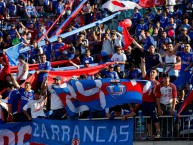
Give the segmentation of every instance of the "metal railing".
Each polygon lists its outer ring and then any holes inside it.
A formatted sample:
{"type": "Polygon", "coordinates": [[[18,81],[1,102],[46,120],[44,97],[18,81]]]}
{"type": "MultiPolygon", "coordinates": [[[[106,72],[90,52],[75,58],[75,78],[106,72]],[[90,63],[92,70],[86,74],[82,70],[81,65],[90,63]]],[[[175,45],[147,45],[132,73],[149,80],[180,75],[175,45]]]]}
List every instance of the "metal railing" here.
{"type": "MultiPolygon", "coordinates": [[[[161,137],[158,139],[153,136],[156,134],[152,133],[151,138],[153,140],[193,140],[193,115],[182,115],[178,117],[179,118],[172,116],[161,116],[159,117],[160,129],[160,133],[161,137]]],[[[141,117],[142,116],[136,116],[135,119],[134,136],[134,140],[137,141],[142,141],[147,140],[147,134],[146,123],[148,118],[150,118],[149,116],[145,116],[141,117]]],[[[151,132],[155,132],[155,128],[153,123],[151,121],[151,132]]]]}

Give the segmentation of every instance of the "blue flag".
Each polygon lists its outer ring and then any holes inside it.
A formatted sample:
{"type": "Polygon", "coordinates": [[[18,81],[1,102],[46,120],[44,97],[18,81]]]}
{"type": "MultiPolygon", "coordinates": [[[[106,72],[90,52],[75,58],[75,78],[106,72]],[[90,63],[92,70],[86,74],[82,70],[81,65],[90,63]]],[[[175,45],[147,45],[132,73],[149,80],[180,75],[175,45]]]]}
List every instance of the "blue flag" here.
{"type": "Polygon", "coordinates": [[[128,80],[124,79],[118,80],[104,79],[101,79],[97,80],[72,80],[67,83],[63,84],[59,87],[54,87],[54,89],[56,93],[60,98],[66,108],[68,115],[73,115],[74,113],[78,113],[87,110],[101,110],[118,105],[119,105],[127,103],[142,103],[142,94],[146,92],[147,90],[151,89],[151,85],[152,86],[150,81],[140,80],[139,81],[135,80],[128,80]]]}

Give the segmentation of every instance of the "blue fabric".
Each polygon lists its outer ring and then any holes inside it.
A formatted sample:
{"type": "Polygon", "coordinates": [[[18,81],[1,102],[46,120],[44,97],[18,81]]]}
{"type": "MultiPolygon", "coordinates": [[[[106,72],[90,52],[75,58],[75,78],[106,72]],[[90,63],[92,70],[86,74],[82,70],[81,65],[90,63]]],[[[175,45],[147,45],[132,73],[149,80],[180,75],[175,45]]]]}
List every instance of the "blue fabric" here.
{"type": "MultiPolygon", "coordinates": [[[[30,48],[28,47],[26,47],[21,50],[20,49],[22,45],[21,43],[19,44],[9,48],[6,50],[6,54],[7,54],[11,65],[14,66],[16,66],[17,62],[17,59],[20,53],[23,53],[30,50],[30,48]]],[[[61,34],[60,36],[63,38],[65,38],[74,34],[76,34],[81,31],[84,30],[88,29],[92,27],[95,27],[97,23],[98,24],[101,24],[119,15],[120,13],[121,12],[116,12],[118,13],[115,13],[107,17],[92,23],[88,25],[86,25],[78,29],[76,29],[70,32],[61,34]]],[[[50,40],[51,43],[57,41],[58,36],[53,36],[55,37],[51,37],[50,40]]],[[[43,40],[39,42],[38,45],[40,47],[44,45],[45,45],[45,41],[43,40]]]]}
{"type": "MultiPolygon", "coordinates": [[[[47,61],[43,63],[39,63],[39,70],[50,70],[51,69],[51,65],[49,61],[47,61]]],[[[41,82],[45,79],[44,78],[48,76],[48,73],[39,73],[38,78],[38,82],[41,82]]]]}
{"type": "Polygon", "coordinates": [[[23,112],[23,108],[28,102],[29,101],[34,99],[34,92],[32,89],[30,92],[26,92],[24,88],[20,88],[19,93],[20,91],[21,97],[20,108],[20,112],[23,112]]]}
{"type": "Polygon", "coordinates": [[[108,79],[102,79],[98,80],[80,80],[78,81],[74,80],[70,80],[66,85],[62,85],[62,87],[53,86],[56,93],[61,99],[65,105],[68,115],[71,116],[75,115],[77,113],[87,110],[101,110],[118,105],[129,103],[142,103],[142,96],[144,88],[146,85],[146,90],[151,89],[151,82],[147,81],[133,81],[135,80],[130,81],[122,79],[121,78],[120,83],[115,83],[116,80],[108,79]],[[70,99],[68,99],[69,97],[70,94],[70,99]]]}
{"type": "Polygon", "coordinates": [[[8,104],[12,105],[12,113],[19,111],[18,110],[18,105],[21,98],[21,96],[18,90],[14,89],[16,90],[12,90],[9,94],[8,99],[8,104]]]}
{"type": "Polygon", "coordinates": [[[80,120],[76,121],[68,120],[57,121],[44,119],[34,119],[33,121],[31,141],[35,143],[46,144],[53,144],[58,145],[62,144],[75,145],[100,145],[98,144],[107,145],[111,145],[115,144],[120,145],[132,145],[133,143],[133,135],[134,119],[129,119],[125,121],[115,120],[80,120]]]}

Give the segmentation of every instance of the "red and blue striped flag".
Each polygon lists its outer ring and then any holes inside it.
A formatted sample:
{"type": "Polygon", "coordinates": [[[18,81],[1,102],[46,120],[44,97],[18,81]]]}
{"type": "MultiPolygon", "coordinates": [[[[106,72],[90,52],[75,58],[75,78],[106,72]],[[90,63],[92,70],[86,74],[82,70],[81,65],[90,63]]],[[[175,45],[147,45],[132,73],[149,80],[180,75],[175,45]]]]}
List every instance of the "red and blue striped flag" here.
{"type": "Polygon", "coordinates": [[[55,86],[54,89],[57,95],[59,96],[63,103],[66,108],[68,115],[73,115],[74,113],[78,113],[87,110],[101,110],[112,107],[118,105],[129,103],[142,103],[142,94],[148,90],[151,89],[151,83],[150,81],[140,80],[139,81],[133,80],[128,81],[128,80],[123,79],[116,81],[109,79],[101,79],[97,80],[71,80],[67,83],[62,84],[60,87],[55,86]]]}

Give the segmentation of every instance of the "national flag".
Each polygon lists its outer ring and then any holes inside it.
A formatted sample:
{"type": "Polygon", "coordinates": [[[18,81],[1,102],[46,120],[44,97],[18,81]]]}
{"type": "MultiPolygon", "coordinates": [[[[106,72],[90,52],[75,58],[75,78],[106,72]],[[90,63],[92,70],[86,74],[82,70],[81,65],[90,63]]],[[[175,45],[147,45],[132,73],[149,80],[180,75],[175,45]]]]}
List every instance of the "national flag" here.
{"type": "Polygon", "coordinates": [[[62,84],[60,87],[54,87],[54,89],[56,93],[60,98],[66,108],[67,111],[70,116],[74,114],[74,113],[78,113],[87,110],[101,110],[118,105],[122,104],[131,103],[142,103],[142,96],[147,90],[151,89],[151,83],[150,81],[140,80],[139,81],[133,80],[127,80],[121,79],[120,82],[114,81],[110,79],[101,79],[97,80],[72,80],[67,83],[62,84]]]}
{"type": "Polygon", "coordinates": [[[134,9],[136,7],[141,8],[137,3],[130,1],[124,1],[114,0],[111,0],[107,1],[104,5],[103,3],[102,8],[105,8],[111,11],[112,12],[126,10],[130,9],[134,9]]]}
{"type": "Polygon", "coordinates": [[[130,45],[132,44],[133,40],[126,27],[124,27],[123,29],[123,33],[122,31],[124,38],[124,44],[125,42],[123,49],[123,50],[127,50],[130,45]]]}
{"type": "Polygon", "coordinates": [[[162,6],[164,2],[164,0],[139,0],[139,5],[144,8],[149,8],[155,6],[162,6]]]}

